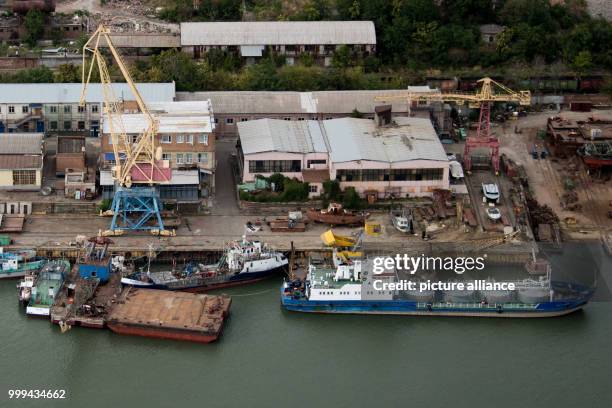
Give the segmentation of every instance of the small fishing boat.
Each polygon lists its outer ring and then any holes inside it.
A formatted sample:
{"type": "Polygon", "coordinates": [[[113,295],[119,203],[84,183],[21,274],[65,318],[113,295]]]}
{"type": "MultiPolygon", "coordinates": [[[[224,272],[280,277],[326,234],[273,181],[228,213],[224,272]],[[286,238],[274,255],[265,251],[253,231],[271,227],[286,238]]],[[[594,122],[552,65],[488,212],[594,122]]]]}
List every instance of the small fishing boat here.
{"type": "Polygon", "coordinates": [[[364,223],[370,214],[366,212],[354,212],[344,209],[341,204],[335,203],[330,203],[327,209],[323,209],[319,210],[315,209],[308,209],[306,212],[307,217],[312,221],[332,225],[356,225],[364,223]]]}

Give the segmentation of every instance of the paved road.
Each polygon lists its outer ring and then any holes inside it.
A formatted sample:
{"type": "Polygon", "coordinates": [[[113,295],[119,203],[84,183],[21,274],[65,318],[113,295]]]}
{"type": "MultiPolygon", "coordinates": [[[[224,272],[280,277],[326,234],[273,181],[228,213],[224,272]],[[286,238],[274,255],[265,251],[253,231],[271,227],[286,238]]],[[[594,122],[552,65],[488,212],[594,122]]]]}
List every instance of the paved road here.
{"type": "Polygon", "coordinates": [[[231,154],[235,152],[235,146],[236,142],[233,138],[228,140],[225,139],[217,141],[216,148],[217,166],[215,174],[215,190],[214,205],[211,210],[211,214],[216,215],[240,215],[235,190],[235,183],[232,172],[231,165],[231,154]]]}

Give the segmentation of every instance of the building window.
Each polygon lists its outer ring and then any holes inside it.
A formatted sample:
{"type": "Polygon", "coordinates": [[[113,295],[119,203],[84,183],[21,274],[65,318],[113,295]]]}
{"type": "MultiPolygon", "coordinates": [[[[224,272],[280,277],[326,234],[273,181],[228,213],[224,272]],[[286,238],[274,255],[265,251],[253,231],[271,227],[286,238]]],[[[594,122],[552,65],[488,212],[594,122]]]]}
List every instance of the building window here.
{"type": "Polygon", "coordinates": [[[291,121],[291,118],[289,117],[284,117],[283,120],[287,121],[291,121]]]}
{"type": "Polygon", "coordinates": [[[65,121],[64,124],[64,130],[71,130],[71,122],[69,121],[65,121]]]}
{"type": "Polygon", "coordinates": [[[208,153],[204,152],[205,153],[198,153],[198,163],[204,164],[208,164],[208,153]]]}
{"type": "Polygon", "coordinates": [[[254,161],[249,161],[249,172],[254,174],[257,173],[297,172],[301,171],[301,160],[256,160],[254,161]]]}
{"type": "Polygon", "coordinates": [[[99,110],[99,106],[97,105],[92,105],[91,108],[91,112],[93,113],[97,113],[99,110]]]}
{"type": "Polygon", "coordinates": [[[27,106],[22,106],[22,113],[28,113],[29,111],[29,107],[27,106]]]}
{"type": "Polygon", "coordinates": [[[167,144],[172,143],[172,139],[171,135],[165,134],[164,133],[161,137],[161,142],[167,144]]]}
{"type": "Polygon", "coordinates": [[[177,153],[176,156],[176,163],[179,164],[184,164],[184,160],[183,155],[182,153],[177,153]]]}
{"type": "Polygon", "coordinates": [[[77,125],[79,130],[84,130],[85,128],[85,122],[83,121],[78,121],[78,124],[77,125]]]}
{"type": "Polygon", "coordinates": [[[240,120],[241,122],[245,122],[248,121],[248,118],[241,118],[240,120]]]}
{"type": "Polygon", "coordinates": [[[162,160],[165,160],[170,161],[171,159],[171,154],[169,153],[163,153],[162,156],[162,160]]]}
{"type": "Polygon", "coordinates": [[[194,139],[193,134],[188,134],[190,135],[186,135],[186,143],[192,144],[194,143],[194,139]]]}
{"type": "Polygon", "coordinates": [[[58,124],[58,122],[56,121],[50,121],[50,130],[57,130],[58,124]]]}
{"type": "Polygon", "coordinates": [[[180,134],[176,136],[176,143],[184,143],[185,139],[185,136],[181,134],[180,134]]]}
{"type": "Polygon", "coordinates": [[[214,119],[214,123],[217,124],[218,123],[218,119],[216,116],[214,119]]]}
{"type": "Polygon", "coordinates": [[[185,156],[185,160],[186,164],[192,164],[193,162],[193,157],[192,153],[186,153],[185,156]]]}
{"type": "Polygon", "coordinates": [[[8,109],[8,113],[12,114],[15,113],[15,107],[13,106],[9,106],[8,109]]]}
{"type": "Polygon", "coordinates": [[[435,180],[442,180],[443,174],[443,169],[439,168],[432,168],[430,169],[379,169],[347,170],[343,169],[337,170],[336,175],[337,180],[343,182],[379,181],[412,181],[435,180]]]}
{"type": "Polygon", "coordinates": [[[57,106],[50,106],[49,109],[50,113],[57,113],[57,106]]]}
{"type": "Polygon", "coordinates": [[[315,160],[307,160],[307,168],[311,168],[313,164],[314,165],[326,165],[326,160],[324,159],[317,159],[315,160]]]}
{"type": "Polygon", "coordinates": [[[85,108],[84,106],[80,106],[80,104],[77,108],[78,113],[83,113],[85,112],[85,108]]]}
{"type": "Polygon", "coordinates": [[[298,121],[303,121],[306,119],[304,117],[300,117],[299,116],[298,121]]]}
{"type": "Polygon", "coordinates": [[[65,105],[64,108],[64,113],[71,113],[71,105],[65,105]]]}
{"type": "Polygon", "coordinates": [[[232,118],[226,118],[226,124],[230,125],[234,123],[234,119],[232,118]]]}
{"type": "Polygon", "coordinates": [[[202,144],[208,145],[208,135],[206,134],[200,134],[198,137],[198,142],[202,144]]]}
{"type": "Polygon", "coordinates": [[[36,170],[13,170],[13,185],[32,185],[36,184],[36,170]]]}
{"type": "Polygon", "coordinates": [[[316,185],[309,185],[309,192],[312,193],[317,193],[318,191],[318,186],[316,185]]]}

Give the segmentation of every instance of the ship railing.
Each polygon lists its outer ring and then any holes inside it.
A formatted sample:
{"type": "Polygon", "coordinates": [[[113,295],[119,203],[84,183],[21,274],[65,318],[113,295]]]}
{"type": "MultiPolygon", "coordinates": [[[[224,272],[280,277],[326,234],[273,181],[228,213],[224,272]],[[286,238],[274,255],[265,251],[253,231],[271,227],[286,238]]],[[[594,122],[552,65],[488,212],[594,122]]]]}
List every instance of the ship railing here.
{"type": "Polygon", "coordinates": [[[436,302],[432,303],[424,302],[417,302],[417,309],[446,309],[450,308],[467,309],[472,309],[495,310],[501,309],[505,310],[518,309],[533,309],[537,308],[538,304],[529,304],[516,302],[510,303],[494,303],[472,302],[459,303],[453,302],[436,302]]]}

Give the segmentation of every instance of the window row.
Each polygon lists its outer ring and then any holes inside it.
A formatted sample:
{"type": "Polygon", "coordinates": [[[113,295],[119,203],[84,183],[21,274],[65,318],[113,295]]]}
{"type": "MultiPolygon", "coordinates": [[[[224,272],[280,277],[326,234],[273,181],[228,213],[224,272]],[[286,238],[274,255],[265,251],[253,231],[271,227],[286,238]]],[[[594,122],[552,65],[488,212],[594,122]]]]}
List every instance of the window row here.
{"type": "MultiPolygon", "coordinates": [[[[179,144],[184,143],[193,144],[195,139],[200,144],[208,145],[208,134],[201,134],[197,135],[191,134],[180,134],[175,136],[175,143],[179,144]]],[[[172,143],[173,136],[168,134],[161,134],[161,143],[165,143],[167,144],[172,143]]]]}
{"type": "Polygon", "coordinates": [[[336,179],[343,182],[368,181],[410,181],[433,180],[442,180],[444,172],[443,168],[428,168],[426,169],[375,169],[337,170],[336,179]]]}
{"type": "Polygon", "coordinates": [[[301,160],[250,160],[249,163],[249,173],[273,173],[296,172],[301,172],[301,160]]]}
{"type": "Polygon", "coordinates": [[[164,160],[173,161],[173,155],[174,157],[174,162],[177,164],[191,164],[196,163],[205,164],[209,164],[209,153],[205,152],[199,153],[162,153],[162,159],[164,160]]]}

